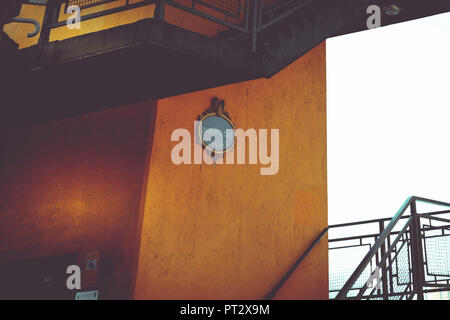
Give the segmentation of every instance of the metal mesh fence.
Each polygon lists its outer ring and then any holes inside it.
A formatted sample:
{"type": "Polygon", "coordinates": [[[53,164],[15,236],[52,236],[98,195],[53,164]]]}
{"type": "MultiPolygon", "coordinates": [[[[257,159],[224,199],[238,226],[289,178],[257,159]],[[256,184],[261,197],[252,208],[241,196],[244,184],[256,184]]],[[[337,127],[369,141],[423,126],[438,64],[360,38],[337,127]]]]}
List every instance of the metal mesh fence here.
{"type": "MultiPolygon", "coordinates": [[[[241,12],[242,4],[242,0],[192,0],[192,3],[195,3],[203,5],[222,12],[227,15],[235,17],[239,17],[241,12]]],[[[81,8],[85,8],[95,6],[114,1],[119,1],[117,0],[66,0],[67,6],[75,5],[81,8]]]]}
{"type": "Polygon", "coordinates": [[[388,292],[393,294],[396,293],[401,295],[390,296],[388,300],[399,300],[407,298],[404,293],[409,290],[409,286],[411,282],[410,263],[410,251],[408,240],[403,239],[403,241],[399,241],[395,247],[395,250],[390,254],[389,259],[390,270],[387,271],[387,279],[391,279],[387,281],[388,292]]]}
{"type": "MultiPolygon", "coordinates": [[[[349,278],[370,248],[369,244],[368,245],[359,246],[343,248],[337,248],[329,251],[329,291],[336,291],[340,290],[349,278]]],[[[354,283],[353,289],[361,288],[370,276],[371,272],[370,269],[370,265],[368,265],[358,280],[354,283]]]]}
{"type": "MultiPolygon", "coordinates": [[[[390,228],[389,234],[380,238],[386,231],[386,224],[389,219],[383,219],[342,224],[330,227],[335,235],[329,238],[329,297],[333,300],[337,295],[341,298],[402,300],[407,299],[423,299],[423,294],[429,295],[446,292],[450,284],[450,219],[440,215],[450,214],[450,210],[425,213],[417,213],[411,205],[411,215],[399,218],[407,219],[390,228]],[[369,225],[378,226],[379,232],[375,230],[369,230],[369,225]],[[353,286],[343,286],[350,278],[353,286]],[[346,228],[358,229],[350,232],[346,228]],[[428,224],[424,223],[424,219],[429,220],[428,224]],[[363,255],[369,251],[371,255],[363,255]],[[377,287],[373,283],[377,279],[377,287]]],[[[409,204],[405,203],[402,207],[404,213],[409,204]]]]}
{"type": "Polygon", "coordinates": [[[81,8],[85,8],[95,6],[114,1],[118,1],[116,0],[67,0],[67,6],[75,5],[81,8]]]}
{"type": "MultiPolygon", "coordinates": [[[[399,285],[406,285],[410,283],[411,281],[410,271],[409,254],[409,247],[407,243],[403,242],[400,250],[397,255],[395,263],[397,276],[397,281],[399,285]]],[[[402,289],[404,289],[403,286],[402,289]]]]}
{"type": "Polygon", "coordinates": [[[195,1],[196,0],[192,1],[212,8],[225,13],[232,16],[239,17],[241,9],[242,1],[243,0],[199,0],[195,1]]]}
{"type": "Polygon", "coordinates": [[[431,237],[425,239],[425,248],[428,274],[432,275],[443,276],[450,276],[450,235],[445,235],[447,236],[431,237]]]}

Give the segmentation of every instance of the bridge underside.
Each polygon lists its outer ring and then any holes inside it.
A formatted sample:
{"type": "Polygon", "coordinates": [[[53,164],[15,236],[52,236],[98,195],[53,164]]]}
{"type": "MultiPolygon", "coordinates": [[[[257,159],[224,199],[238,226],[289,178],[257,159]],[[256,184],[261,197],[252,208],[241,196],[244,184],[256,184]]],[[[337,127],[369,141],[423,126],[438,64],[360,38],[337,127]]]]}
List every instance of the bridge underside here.
{"type": "MultiPolygon", "coordinates": [[[[283,19],[258,32],[256,50],[252,51],[250,37],[231,31],[225,32],[214,38],[204,36],[156,19],[146,19],[135,23],[50,43],[44,43],[18,51],[3,32],[0,43],[0,59],[3,72],[0,77],[2,92],[2,126],[24,124],[52,120],[149,99],[161,98],[247,80],[272,76],[329,37],[365,30],[367,17],[366,10],[368,5],[377,4],[381,7],[387,5],[387,1],[336,0],[332,1],[314,1],[299,10],[294,10],[283,19]]],[[[400,15],[393,16],[383,15],[383,26],[450,11],[450,0],[414,3],[407,1],[398,1],[398,6],[403,8],[400,15]]]]}

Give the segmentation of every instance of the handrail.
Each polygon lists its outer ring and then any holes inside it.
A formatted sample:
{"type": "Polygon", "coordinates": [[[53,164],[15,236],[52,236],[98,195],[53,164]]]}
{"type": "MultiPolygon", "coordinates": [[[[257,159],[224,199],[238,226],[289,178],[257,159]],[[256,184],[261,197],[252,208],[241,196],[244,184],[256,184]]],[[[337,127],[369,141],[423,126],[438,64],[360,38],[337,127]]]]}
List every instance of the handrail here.
{"type": "Polygon", "coordinates": [[[11,19],[13,22],[30,24],[34,25],[35,29],[31,32],[27,34],[27,37],[30,38],[36,36],[40,31],[40,23],[37,21],[33,19],[27,18],[15,17],[11,19]]]}
{"type": "MultiPolygon", "coordinates": [[[[335,228],[352,226],[364,224],[369,224],[379,222],[389,221],[393,218],[391,217],[387,218],[383,218],[367,220],[363,220],[352,222],[342,223],[331,225],[329,225],[329,228],[335,228]]],[[[450,213],[450,210],[441,210],[443,211],[428,212],[422,213],[418,213],[419,216],[430,215],[432,216],[442,214],[446,214],[450,213]]],[[[400,218],[401,219],[406,219],[410,217],[410,215],[405,215],[400,218]]]]}
{"type": "Polygon", "coordinates": [[[325,227],[320,233],[313,241],[307,249],[292,266],[286,273],[282,278],[274,287],[265,297],[264,299],[267,300],[271,300],[276,295],[279,290],[285,283],[301,263],[312,250],[321,240],[327,232],[329,228],[325,227]]]}
{"type": "MultiPolygon", "coordinates": [[[[390,255],[394,248],[397,243],[405,233],[407,229],[411,224],[413,220],[413,217],[411,216],[398,234],[395,239],[392,243],[391,245],[381,258],[380,261],[383,263],[386,258],[390,255]]],[[[360,290],[359,295],[358,293],[357,299],[360,299],[367,287],[367,282],[360,290]]]]}
{"type": "Polygon", "coordinates": [[[412,219],[419,216],[415,211],[415,202],[418,201],[438,205],[450,207],[449,203],[433,200],[415,196],[410,196],[406,200],[391,220],[388,225],[379,236],[371,248],[362,261],[357,267],[350,277],[341,289],[336,296],[336,299],[346,299],[348,293],[352,288],[374,256],[384,243],[387,238],[392,232],[393,228],[395,227],[399,220],[406,217],[403,216],[406,210],[410,206],[414,206],[414,210],[410,210],[412,211],[406,224],[402,229],[403,230],[399,233],[399,237],[406,229],[406,227],[410,225],[412,219]]]}
{"type": "Polygon", "coordinates": [[[386,228],[385,228],[369,251],[350,277],[339,292],[336,297],[336,299],[345,299],[348,292],[353,286],[356,281],[360,276],[367,266],[372,258],[379,249],[393,229],[404,213],[414,199],[414,197],[408,197],[407,199],[392,219],[386,228]]]}

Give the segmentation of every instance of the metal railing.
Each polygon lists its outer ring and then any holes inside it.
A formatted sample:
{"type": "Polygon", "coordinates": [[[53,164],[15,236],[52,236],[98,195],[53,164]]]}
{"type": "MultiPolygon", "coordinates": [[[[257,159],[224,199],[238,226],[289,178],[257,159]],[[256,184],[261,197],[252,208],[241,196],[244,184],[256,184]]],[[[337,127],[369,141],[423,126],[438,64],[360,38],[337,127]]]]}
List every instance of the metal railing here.
{"type": "Polygon", "coordinates": [[[329,239],[330,293],[330,298],[341,299],[424,299],[424,294],[439,291],[450,291],[450,219],[442,217],[450,214],[450,210],[437,211],[422,213],[417,213],[417,203],[450,207],[450,203],[432,200],[413,196],[408,198],[393,218],[380,219],[342,224],[330,226],[330,238],[334,232],[345,236],[329,239]],[[411,215],[405,215],[408,208],[411,215]]]}
{"type": "Polygon", "coordinates": [[[157,12],[155,15],[159,19],[164,20],[165,5],[170,5],[204,18],[223,25],[233,30],[240,32],[249,36],[251,40],[251,46],[252,52],[256,52],[257,48],[257,42],[258,34],[263,31],[295,13],[311,3],[313,0],[284,0],[271,6],[267,5],[265,0],[254,0],[232,1],[236,3],[236,8],[234,16],[228,11],[220,10],[217,5],[210,7],[225,14],[223,19],[200,10],[195,5],[200,4],[205,5],[205,2],[224,3],[228,1],[198,1],[192,0],[192,6],[190,7],[175,0],[160,0],[158,3],[157,12]],[[230,21],[230,17],[238,18],[238,22],[234,21],[230,21]]]}
{"type": "Polygon", "coordinates": [[[286,282],[292,275],[298,267],[309,254],[317,245],[323,238],[327,233],[329,228],[327,227],[326,226],[312,242],[310,245],[291,267],[283,276],[281,279],[273,288],[264,298],[266,300],[270,300],[274,298],[277,293],[286,282]]]}
{"type": "Polygon", "coordinates": [[[185,2],[177,0],[157,0],[157,6],[155,10],[155,18],[161,20],[165,20],[165,9],[167,5],[171,6],[192,14],[214,22],[243,33],[250,34],[251,30],[250,26],[251,14],[254,4],[258,3],[258,0],[238,1],[234,0],[228,1],[209,1],[191,0],[191,6],[186,5],[185,2]],[[219,13],[216,15],[209,13],[202,9],[202,7],[207,7],[219,13]],[[231,2],[235,4],[231,6],[224,5],[231,2]]]}
{"type": "Polygon", "coordinates": [[[156,4],[154,18],[161,21],[166,21],[166,7],[170,6],[222,25],[241,34],[248,36],[252,51],[256,53],[258,34],[300,10],[313,1],[311,0],[289,0],[281,1],[271,6],[267,5],[265,0],[192,0],[188,1],[174,0],[146,0],[130,3],[130,0],[19,0],[23,3],[46,6],[42,27],[40,23],[32,19],[16,18],[15,22],[30,23],[35,24],[35,31],[27,36],[34,37],[41,31],[39,44],[49,43],[50,30],[66,25],[67,21],[60,21],[61,8],[66,13],[69,6],[76,5],[82,10],[114,2],[123,3],[115,7],[87,14],[81,14],[80,22],[152,4],[156,4]]]}
{"type": "Polygon", "coordinates": [[[116,0],[47,0],[47,5],[42,25],[43,25],[39,41],[39,44],[44,44],[49,42],[50,34],[51,30],[68,24],[66,20],[60,21],[60,17],[61,7],[64,7],[63,11],[66,12],[68,7],[74,5],[78,5],[82,10],[85,9],[90,8],[108,3],[116,2],[118,3],[122,2],[122,5],[92,13],[86,14],[81,14],[79,18],[81,22],[129,10],[134,9],[156,3],[159,0],[143,0],[139,2],[130,3],[129,0],[124,1],[116,0]]]}

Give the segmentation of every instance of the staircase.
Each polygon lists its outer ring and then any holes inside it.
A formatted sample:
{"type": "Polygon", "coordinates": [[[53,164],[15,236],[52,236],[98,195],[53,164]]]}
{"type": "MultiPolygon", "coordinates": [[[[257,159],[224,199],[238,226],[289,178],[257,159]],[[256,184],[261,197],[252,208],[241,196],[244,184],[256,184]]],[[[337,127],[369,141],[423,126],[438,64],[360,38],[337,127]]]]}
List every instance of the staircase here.
{"type": "Polygon", "coordinates": [[[329,260],[329,298],[339,300],[424,300],[434,293],[450,293],[450,203],[433,200],[415,196],[410,196],[392,218],[386,218],[332,225],[322,230],[307,249],[289,269],[282,278],[264,298],[269,300],[274,298],[278,292],[302,262],[327,233],[328,234],[329,260]],[[418,212],[418,205],[425,206],[423,212],[418,212]],[[435,211],[436,206],[443,210],[435,211]],[[431,206],[434,210],[430,211],[431,206]]]}
{"type": "Polygon", "coordinates": [[[414,299],[423,300],[432,292],[443,292],[450,291],[450,203],[432,200],[414,196],[408,198],[392,219],[380,219],[330,226],[330,232],[347,236],[329,239],[330,293],[330,298],[341,300],[410,300],[414,299]],[[419,213],[418,205],[427,206],[440,206],[443,210],[419,213]],[[356,264],[358,257],[364,258],[356,264]]]}

